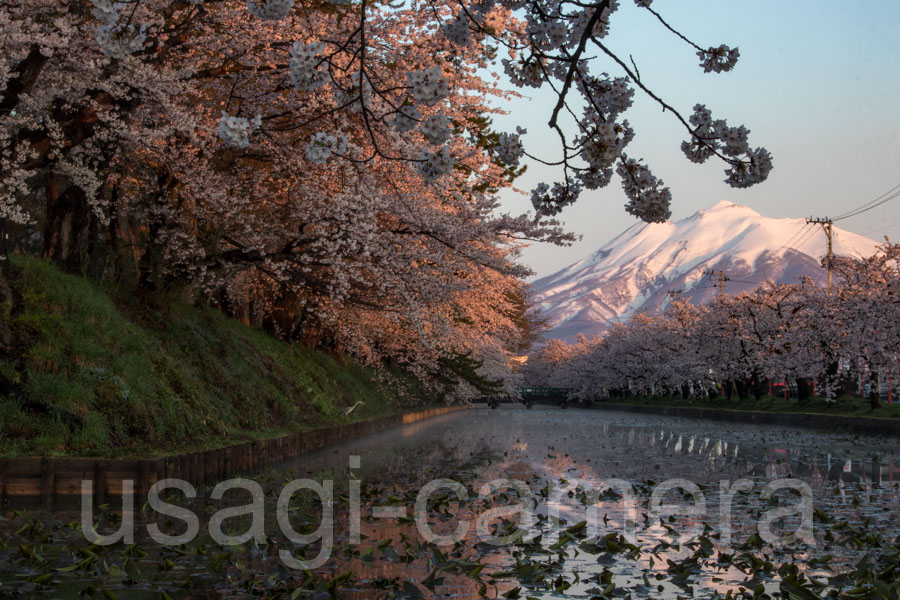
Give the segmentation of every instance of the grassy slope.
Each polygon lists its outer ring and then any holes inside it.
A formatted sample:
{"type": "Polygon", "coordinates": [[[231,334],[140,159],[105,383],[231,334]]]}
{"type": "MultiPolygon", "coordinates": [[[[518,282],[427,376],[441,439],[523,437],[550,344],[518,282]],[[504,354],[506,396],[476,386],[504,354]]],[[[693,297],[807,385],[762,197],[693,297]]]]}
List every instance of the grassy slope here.
{"type": "Polygon", "coordinates": [[[810,413],[882,418],[900,418],[900,398],[894,398],[892,405],[888,406],[886,398],[882,398],[882,407],[874,410],[870,408],[869,401],[850,396],[840,396],[833,405],[828,405],[823,398],[814,397],[801,402],[796,399],[786,399],[776,396],[766,395],[757,400],[752,397],[742,400],[736,398],[730,402],[724,397],[712,399],[689,399],[657,397],[636,397],[610,400],[610,402],[626,404],[661,406],[689,406],[703,408],[777,412],[810,413]]]}
{"type": "MultiPolygon", "coordinates": [[[[224,445],[232,441],[328,425],[344,421],[341,410],[362,399],[366,402],[352,413],[353,420],[399,412],[413,403],[400,398],[397,381],[386,384],[376,380],[374,371],[347,360],[286,343],[211,310],[173,302],[163,312],[117,302],[91,281],[63,273],[48,262],[17,256],[12,259],[17,271],[14,283],[23,294],[23,310],[14,317],[14,329],[25,342],[21,356],[0,361],[0,372],[21,386],[18,392],[0,399],[0,456],[43,455],[151,456],[224,445]]],[[[411,382],[406,381],[407,398],[417,391],[411,382]]]]}

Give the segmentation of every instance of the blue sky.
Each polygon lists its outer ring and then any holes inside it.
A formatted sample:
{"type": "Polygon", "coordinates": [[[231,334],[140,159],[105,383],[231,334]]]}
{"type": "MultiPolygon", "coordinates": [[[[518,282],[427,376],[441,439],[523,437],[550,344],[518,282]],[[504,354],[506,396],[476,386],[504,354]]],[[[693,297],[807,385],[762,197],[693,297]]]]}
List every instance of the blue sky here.
{"type": "MultiPolygon", "coordinates": [[[[608,46],[626,59],[632,54],[644,82],[687,117],[696,103],[705,103],[715,117],[750,129],[750,145],[766,147],[773,154],[774,168],[767,182],[746,190],[731,189],[724,182],[724,165],[711,159],[706,165],[693,165],[678,149],[686,135],[681,125],[638,91],[634,105],[625,115],[637,132],[628,155],[643,158],[673,191],[673,219],[683,218],[723,200],[744,204],[769,217],[833,216],[862,205],[900,183],[900,0],[862,0],[854,3],[831,0],[758,0],[751,2],[712,0],[655,0],[653,5],[669,23],[703,47],[724,43],[740,48],[741,58],[731,73],[703,74],[694,50],[664,29],[652,15],[634,6],[632,0],[620,0],[621,9],[614,15],[608,46]]],[[[624,212],[625,197],[616,177],[606,189],[584,192],[578,203],[560,214],[567,227],[584,238],[569,249],[537,244],[524,252],[524,261],[540,276],[550,274],[591,252],[637,220],[624,212]]],[[[499,130],[511,130],[517,123],[527,127],[526,148],[552,147],[553,137],[545,125],[554,101],[551,95],[526,90],[531,95],[507,105],[510,114],[495,120],[499,130]]],[[[835,225],[879,240],[884,234],[900,240],[900,199],[835,225]]],[[[528,191],[539,182],[556,180],[558,170],[533,164],[515,186],[528,191]]],[[[505,191],[502,208],[516,213],[531,209],[528,197],[505,191]]],[[[616,64],[598,57],[594,69],[619,76],[616,64]]]]}

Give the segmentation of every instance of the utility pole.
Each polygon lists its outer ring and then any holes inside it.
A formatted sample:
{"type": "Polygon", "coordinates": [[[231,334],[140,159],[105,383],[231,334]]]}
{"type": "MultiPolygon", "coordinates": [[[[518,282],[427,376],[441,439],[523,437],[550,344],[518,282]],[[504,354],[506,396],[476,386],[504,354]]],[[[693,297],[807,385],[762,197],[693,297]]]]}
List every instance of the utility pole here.
{"type": "Polygon", "coordinates": [[[832,285],[833,251],[833,221],[826,216],[824,219],[811,217],[807,219],[807,224],[820,224],[825,232],[827,240],[827,256],[826,260],[827,278],[827,286],[828,294],[831,295],[832,285]]]}
{"type": "Polygon", "coordinates": [[[704,276],[715,276],[717,280],[717,286],[720,294],[725,294],[725,282],[731,279],[727,276],[724,270],[704,270],[703,273],[704,276]]]}

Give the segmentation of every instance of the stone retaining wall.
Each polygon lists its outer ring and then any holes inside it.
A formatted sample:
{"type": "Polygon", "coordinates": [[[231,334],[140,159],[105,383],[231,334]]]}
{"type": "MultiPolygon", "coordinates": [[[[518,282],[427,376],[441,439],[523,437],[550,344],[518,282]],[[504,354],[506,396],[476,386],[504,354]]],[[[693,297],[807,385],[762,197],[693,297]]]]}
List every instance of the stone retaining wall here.
{"type": "Polygon", "coordinates": [[[465,406],[448,406],[378,418],[373,420],[286,435],[275,438],[238,444],[218,449],[153,459],[135,460],[79,458],[0,458],[0,505],[7,499],[22,497],[40,497],[45,506],[50,505],[56,496],[72,497],[80,494],[83,479],[93,481],[94,504],[104,504],[108,496],[121,496],[124,480],[133,480],[136,493],[144,498],[154,482],[167,478],[183,479],[198,488],[239,475],[248,475],[272,464],[378,431],[465,409],[465,406]]]}

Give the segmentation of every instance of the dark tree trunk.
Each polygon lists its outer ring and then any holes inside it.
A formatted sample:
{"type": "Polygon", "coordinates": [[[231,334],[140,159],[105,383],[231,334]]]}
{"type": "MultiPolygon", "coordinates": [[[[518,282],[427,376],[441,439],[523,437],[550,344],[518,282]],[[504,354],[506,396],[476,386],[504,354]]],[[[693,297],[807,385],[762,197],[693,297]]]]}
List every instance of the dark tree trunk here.
{"type": "Polygon", "coordinates": [[[102,280],[107,267],[111,248],[107,240],[108,228],[102,226],[101,220],[91,210],[87,243],[88,261],[86,266],[89,276],[99,281],[102,280]]]}
{"type": "Polygon", "coordinates": [[[43,52],[40,45],[36,43],[31,46],[29,53],[23,60],[19,62],[13,70],[15,76],[10,78],[6,83],[5,88],[0,95],[0,113],[8,113],[17,107],[21,95],[26,94],[31,90],[38,79],[42,70],[48,59],[48,55],[43,52]]]}
{"type": "Polygon", "coordinates": [[[880,384],[879,378],[877,372],[873,372],[872,377],[870,393],[870,406],[873,410],[881,407],[880,384]]]}
{"type": "Polygon", "coordinates": [[[798,394],[798,398],[800,401],[804,401],[810,398],[812,394],[812,390],[809,379],[804,377],[800,377],[796,379],[798,394]]]}
{"type": "MultiPolygon", "coordinates": [[[[160,210],[158,214],[149,213],[147,229],[146,248],[140,259],[138,267],[139,272],[138,285],[140,289],[149,292],[154,292],[163,288],[163,277],[165,264],[163,264],[164,250],[159,241],[162,233],[168,225],[161,214],[165,211],[160,210]]],[[[177,180],[164,168],[160,168],[156,174],[157,192],[153,202],[162,209],[170,200],[171,193],[177,184],[177,180]]]]}
{"type": "Polygon", "coordinates": [[[750,380],[743,378],[741,379],[735,380],[734,384],[735,386],[737,395],[740,400],[745,400],[748,396],[750,385],[750,380]]]}
{"type": "Polygon", "coordinates": [[[759,373],[754,373],[751,379],[751,386],[753,395],[756,400],[760,400],[766,392],[766,381],[759,373]]]}
{"type": "Polygon", "coordinates": [[[684,399],[688,399],[690,395],[690,386],[687,384],[683,384],[681,387],[681,397],[684,399]]]}
{"type": "Polygon", "coordinates": [[[138,267],[139,272],[138,283],[138,287],[142,290],[148,292],[156,292],[159,288],[160,278],[159,267],[161,266],[163,254],[163,249],[153,241],[160,234],[160,228],[151,222],[148,232],[148,244],[140,259],[138,267]]]}
{"type": "Polygon", "coordinates": [[[84,193],[78,186],[70,186],[61,191],[62,182],[55,174],[49,173],[47,180],[47,198],[43,256],[54,260],[64,269],[71,272],[80,271],[87,265],[91,247],[91,229],[94,228],[96,238],[96,228],[95,217],[89,207],[84,193]]]}

